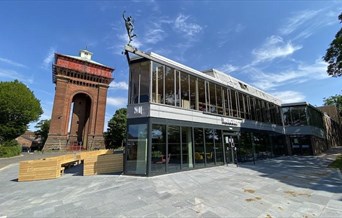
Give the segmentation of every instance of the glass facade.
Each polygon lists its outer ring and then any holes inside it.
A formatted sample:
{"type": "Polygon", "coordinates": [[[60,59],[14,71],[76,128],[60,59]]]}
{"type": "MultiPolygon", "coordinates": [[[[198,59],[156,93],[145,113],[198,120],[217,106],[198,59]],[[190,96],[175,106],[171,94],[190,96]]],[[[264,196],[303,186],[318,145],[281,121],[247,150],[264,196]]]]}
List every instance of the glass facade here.
{"type": "MultiPolygon", "coordinates": [[[[196,126],[190,121],[167,120],[162,117],[151,118],[147,116],[145,122],[136,124],[135,119],[129,117],[125,167],[125,174],[150,176],[201,168],[222,165],[228,162],[247,161],[271,157],[282,154],[286,147],[284,138],[280,138],[272,132],[235,127],[234,132],[228,131],[230,125],[214,124],[207,124],[196,121],[196,126]],[[237,148],[230,149],[233,144],[237,148]]],[[[185,111],[198,111],[207,116],[226,117],[241,120],[245,119],[259,123],[282,125],[281,110],[278,105],[247,93],[247,85],[239,84],[245,90],[239,90],[211,80],[204,76],[194,75],[175,68],[145,59],[138,59],[130,62],[129,105],[138,105],[143,103],[163,105],[169,107],[181,108],[185,111]]]]}
{"type": "Polygon", "coordinates": [[[312,155],[318,153],[317,150],[324,150],[322,149],[317,149],[320,147],[324,147],[325,145],[324,135],[326,134],[324,125],[323,114],[318,110],[307,104],[300,105],[291,105],[282,107],[283,120],[291,150],[291,154],[296,155],[312,155]],[[302,129],[298,127],[304,127],[302,129]],[[318,141],[321,143],[316,143],[318,141]],[[303,129],[306,128],[307,130],[303,129]],[[320,133],[323,132],[323,134],[320,133]]]}
{"type": "Polygon", "coordinates": [[[280,107],[275,104],[246,93],[234,89],[230,87],[215,83],[204,79],[149,60],[140,60],[130,64],[131,73],[130,80],[130,97],[129,104],[134,104],[148,102],[162,104],[179,107],[186,109],[202,111],[223,116],[239,118],[253,120],[266,123],[282,125],[280,107]],[[150,100],[149,87],[152,87],[152,91],[150,100]],[[152,78],[152,84],[149,83],[151,74],[152,78]]]}

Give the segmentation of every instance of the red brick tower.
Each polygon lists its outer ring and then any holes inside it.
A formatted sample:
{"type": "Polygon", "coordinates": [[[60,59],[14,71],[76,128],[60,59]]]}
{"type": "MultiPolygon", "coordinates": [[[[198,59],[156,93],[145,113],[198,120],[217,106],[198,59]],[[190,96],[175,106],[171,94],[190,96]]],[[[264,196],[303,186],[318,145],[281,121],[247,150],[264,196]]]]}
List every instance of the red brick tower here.
{"type": "Polygon", "coordinates": [[[113,80],[112,75],[113,69],[91,60],[92,53],[86,50],[81,50],[79,56],[70,56],[55,53],[55,64],[53,64],[53,81],[56,85],[54,102],[48,138],[44,146],[44,150],[55,149],[65,150],[76,146],[80,149],[90,150],[100,148],[104,148],[104,142],[103,133],[107,92],[110,82],[113,80]]]}

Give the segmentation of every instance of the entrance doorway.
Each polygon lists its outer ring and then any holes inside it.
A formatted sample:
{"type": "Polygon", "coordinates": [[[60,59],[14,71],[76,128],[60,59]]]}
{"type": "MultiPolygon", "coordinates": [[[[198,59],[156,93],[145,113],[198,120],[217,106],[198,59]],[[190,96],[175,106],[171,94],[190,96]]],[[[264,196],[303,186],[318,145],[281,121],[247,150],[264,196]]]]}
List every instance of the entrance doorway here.
{"type": "Polygon", "coordinates": [[[239,139],[237,135],[238,133],[234,134],[224,134],[223,137],[224,141],[224,145],[226,161],[227,164],[231,163],[233,164],[237,164],[237,150],[239,142],[239,139]]]}

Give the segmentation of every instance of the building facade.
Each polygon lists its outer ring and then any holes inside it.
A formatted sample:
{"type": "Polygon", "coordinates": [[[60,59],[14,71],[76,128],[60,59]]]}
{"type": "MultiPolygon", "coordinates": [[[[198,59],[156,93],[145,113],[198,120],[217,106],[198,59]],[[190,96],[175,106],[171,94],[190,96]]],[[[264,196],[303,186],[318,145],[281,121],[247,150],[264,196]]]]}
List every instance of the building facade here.
{"type": "Polygon", "coordinates": [[[86,50],[81,50],[79,56],[72,56],[59,54],[55,54],[55,62],[53,65],[53,81],[56,85],[54,102],[48,137],[43,150],[55,149],[59,149],[63,150],[73,148],[90,150],[98,148],[104,148],[103,130],[104,126],[107,92],[109,85],[112,80],[112,75],[113,69],[91,60],[92,53],[86,50]]]}
{"type": "Polygon", "coordinates": [[[186,170],[220,165],[242,161],[248,161],[288,154],[289,150],[286,145],[281,115],[281,105],[280,100],[239,80],[213,69],[201,72],[153,53],[148,54],[137,50],[129,45],[125,47],[130,69],[128,102],[127,139],[125,166],[125,174],[150,176],[186,170]]]}
{"type": "Polygon", "coordinates": [[[327,136],[325,125],[326,121],[324,118],[324,114],[319,110],[311,105],[305,102],[301,102],[297,103],[282,104],[282,112],[283,116],[286,139],[289,146],[291,155],[316,155],[328,149],[327,136]]]}

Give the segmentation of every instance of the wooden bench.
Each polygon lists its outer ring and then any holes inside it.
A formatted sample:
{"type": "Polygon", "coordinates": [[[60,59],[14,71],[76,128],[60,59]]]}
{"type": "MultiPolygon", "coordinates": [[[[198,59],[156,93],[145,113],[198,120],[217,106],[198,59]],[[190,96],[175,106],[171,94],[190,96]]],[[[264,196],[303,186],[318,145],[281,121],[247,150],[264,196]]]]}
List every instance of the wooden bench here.
{"type": "Polygon", "coordinates": [[[102,149],[102,150],[89,151],[85,152],[81,152],[77,154],[77,158],[80,160],[84,160],[85,158],[90,157],[106,154],[111,154],[114,152],[111,150],[102,149]]]}
{"type": "Polygon", "coordinates": [[[83,176],[85,176],[101,174],[118,173],[123,171],[123,154],[102,154],[104,155],[93,156],[89,156],[84,159],[83,176]]]}
{"type": "Polygon", "coordinates": [[[46,158],[41,160],[21,161],[19,165],[19,172],[18,181],[30,181],[50,179],[55,179],[60,177],[64,173],[65,168],[72,166],[78,163],[84,162],[84,168],[83,175],[91,175],[107,173],[123,172],[123,154],[113,154],[113,150],[95,150],[97,151],[92,151],[75,153],[46,158]]]}
{"type": "Polygon", "coordinates": [[[55,179],[61,176],[61,167],[60,163],[58,159],[52,159],[48,160],[37,160],[25,161],[21,161],[19,167],[19,175],[18,180],[19,182],[26,181],[44,180],[49,179],[55,179]]]}

